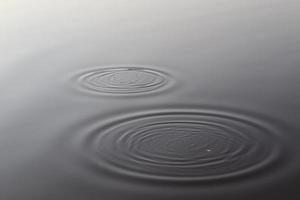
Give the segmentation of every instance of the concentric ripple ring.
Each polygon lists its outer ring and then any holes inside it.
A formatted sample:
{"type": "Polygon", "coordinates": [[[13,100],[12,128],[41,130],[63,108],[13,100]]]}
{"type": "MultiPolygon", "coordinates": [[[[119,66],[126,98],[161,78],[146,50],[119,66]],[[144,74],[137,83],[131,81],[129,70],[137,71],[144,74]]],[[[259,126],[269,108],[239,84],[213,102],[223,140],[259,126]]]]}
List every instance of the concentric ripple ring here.
{"type": "Polygon", "coordinates": [[[122,95],[129,95],[136,94],[147,93],[161,89],[166,88],[172,85],[173,81],[170,75],[166,72],[156,69],[148,67],[131,65],[121,65],[123,66],[101,67],[84,71],[76,76],[76,80],[80,86],[86,90],[91,92],[95,92],[99,94],[122,95]]]}
{"type": "Polygon", "coordinates": [[[100,125],[93,130],[84,138],[83,147],[88,156],[96,168],[100,168],[119,175],[147,180],[188,181],[206,181],[237,177],[244,175],[249,175],[271,166],[282,157],[283,152],[283,148],[280,142],[280,136],[273,127],[262,121],[254,119],[250,117],[237,114],[200,110],[192,110],[176,109],[174,110],[167,110],[149,111],[140,113],[130,114],[110,122],[100,125]]]}

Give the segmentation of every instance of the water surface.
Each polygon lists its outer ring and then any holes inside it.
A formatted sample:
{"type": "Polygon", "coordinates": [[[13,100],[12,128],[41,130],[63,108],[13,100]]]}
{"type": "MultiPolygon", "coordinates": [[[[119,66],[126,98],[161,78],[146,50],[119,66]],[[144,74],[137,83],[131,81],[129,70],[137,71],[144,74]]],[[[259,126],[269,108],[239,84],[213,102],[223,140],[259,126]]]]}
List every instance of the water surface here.
{"type": "Polygon", "coordinates": [[[0,103],[1,114],[0,127],[0,199],[10,200],[29,199],[58,200],[63,199],[84,200],[188,199],[233,200],[300,199],[298,188],[300,184],[300,140],[299,136],[300,82],[300,51],[299,2],[292,0],[284,1],[239,1],[235,0],[207,1],[190,0],[186,1],[134,1],[48,1],[21,1],[4,1],[0,3],[0,20],[2,27],[0,34],[0,90],[1,94],[0,103]]]}

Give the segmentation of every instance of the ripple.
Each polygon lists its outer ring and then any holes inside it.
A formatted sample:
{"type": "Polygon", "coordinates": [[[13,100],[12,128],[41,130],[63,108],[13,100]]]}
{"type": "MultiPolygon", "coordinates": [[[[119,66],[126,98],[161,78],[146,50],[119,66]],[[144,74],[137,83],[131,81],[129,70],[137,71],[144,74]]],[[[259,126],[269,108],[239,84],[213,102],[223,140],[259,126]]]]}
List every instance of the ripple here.
{"type": "Polygon", "coordinates": [[[259,120],[243,115],[215,111],[174,109],[176,110],[152,110],[147,112],[131,114],[121,117],[110,122],[99,125],[84,138],[82,146],[95,167],[104,169],[110,172],[128,177],[138,178],[146,180],[189,181],[209,181],[237,177],[254,174],[259,171],[273,165],[282,157],[283,151],[279,136],[273,127],[259,120]]]}
{"type": "Polygon", "coordinates": [[[132,95],[133,94],[147,93],[160,90],[160,89],[167,88],[172,85],[173,81],[171,77],[168,73],[152,68],[147,67],[130,65],[131,66],[120,66],[106,67],[98,68],[82,72],[75,77],[77,83],[83,88],[88,91],[93,92],[100,94],[132,95]]]}

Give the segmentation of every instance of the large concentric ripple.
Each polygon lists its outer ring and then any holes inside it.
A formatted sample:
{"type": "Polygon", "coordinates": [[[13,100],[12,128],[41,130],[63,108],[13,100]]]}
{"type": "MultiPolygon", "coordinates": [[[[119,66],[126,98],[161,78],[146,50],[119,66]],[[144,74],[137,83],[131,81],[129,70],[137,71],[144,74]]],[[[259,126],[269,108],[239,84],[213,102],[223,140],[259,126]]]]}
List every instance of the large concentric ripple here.
{"type": "Polygon", "coordinates": [[[204,110],[189,110],[179,109],[169,110],[165,109],[163,110],[157,110],[147,111],[140,113],[130,114],[99,125],[84,138],[83,147],[88,156],[96,167],[120,175],[148,180],[187,181],[206,181],[237,177],[244,175],[250,175],[272,166],[279,161],[284,148],[280,144],[280,135],[268,124],[262,121],[243,115],[223,112],[204,110]]]}
{"type": "Polygon", "coordinates": [[[161,89],[166,88],[172,85],[172,80],[171,76],[167,73],[157,69],[140,66],[128,66],[117,66],[96,68],[91,70],[84,71],[76,76],[76,80],[81,87],[86,90],[91,92],[95,92],[99,94],[122,95],[128,95],[146,93],[157,91],[161,89]]]}

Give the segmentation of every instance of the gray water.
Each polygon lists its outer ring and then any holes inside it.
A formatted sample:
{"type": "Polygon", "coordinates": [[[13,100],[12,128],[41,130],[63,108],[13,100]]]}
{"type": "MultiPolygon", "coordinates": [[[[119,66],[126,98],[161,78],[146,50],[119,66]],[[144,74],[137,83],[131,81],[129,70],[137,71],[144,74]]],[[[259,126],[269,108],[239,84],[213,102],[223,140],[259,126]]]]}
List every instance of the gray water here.
{"type": "Polygon", "coordinates": [[[300,25],[299,2],[291,0],[283,1],[275,0],[249,1],[225,0],[151,1],[147,0],[55,1],[4,1],[0,2],[0,52],[0,108],[1,112],[0,129],[0,200],[66,200],[136,200],[140,199],[229,200],[265,200],[300,199],[298,188],[300,184],[300,114],[300,25]]]}

